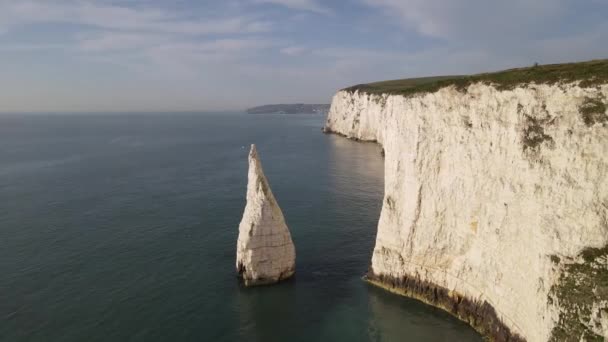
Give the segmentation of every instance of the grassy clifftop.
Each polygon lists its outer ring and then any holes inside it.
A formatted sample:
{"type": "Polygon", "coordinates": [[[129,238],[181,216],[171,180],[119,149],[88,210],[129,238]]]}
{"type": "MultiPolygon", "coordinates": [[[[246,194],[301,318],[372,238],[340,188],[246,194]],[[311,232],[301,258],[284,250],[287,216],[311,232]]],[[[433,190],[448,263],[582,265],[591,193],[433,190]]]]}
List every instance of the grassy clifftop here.
{"type": "Polygon", "coordinates": [[[608,83],[608,59],[575,63],[542,65],[530,67],[511,69],[497,72],[463,76],[443,76],[394,80],[362,84],[343,89],[344,91],[353,92],[357,91],[373,94],[397,94],[406,96],[421,93],[435,92],[441,88],[449,86],[454,86],[462,90],[471,84],[479,82],[492,84],[499,89],[504,90],[511,89],[519,85],[529,83],[545,84],[566,83],[581,81],[581,86],[588,87],[608,83]]]}

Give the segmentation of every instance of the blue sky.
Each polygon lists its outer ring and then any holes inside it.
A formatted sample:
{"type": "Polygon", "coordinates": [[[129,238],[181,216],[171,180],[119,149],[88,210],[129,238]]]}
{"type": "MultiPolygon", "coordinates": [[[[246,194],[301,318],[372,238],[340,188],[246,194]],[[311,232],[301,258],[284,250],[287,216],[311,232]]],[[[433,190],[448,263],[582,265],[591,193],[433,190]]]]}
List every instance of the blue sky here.
{"type": "Polygon", "coordinates": [[[353,84],[377,80],[432,75],[472,73],[533,64],[608,58],[608,0],[314,0],[164,0],[0,0],[0,111],[110,111],[237,110],[256,104],[302,102],[328,103],[337,89],[353,84]]]}

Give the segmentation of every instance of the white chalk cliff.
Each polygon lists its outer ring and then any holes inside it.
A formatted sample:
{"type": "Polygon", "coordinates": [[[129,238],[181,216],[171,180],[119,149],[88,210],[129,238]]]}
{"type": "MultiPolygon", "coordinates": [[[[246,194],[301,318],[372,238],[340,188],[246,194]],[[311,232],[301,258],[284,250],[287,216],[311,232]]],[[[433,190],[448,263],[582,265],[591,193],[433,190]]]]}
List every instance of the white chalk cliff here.
{"type": "Polygon", "coordinates": [[[288,228],[281,210],[271,190],[262,168],[255,145],[252,145],[249,155],[249,164],[247,194],[247,201],[243,216],[239,226],[236,265],[238,273],[242,278],[246,286],[272,284],[291,277],[295,271],[295,248],[288,228]]]}
{"type": "Polygon", "coordinates": [[[354,139],[379,142],[385,150],[385,195],[368,278],[372,283],[446,309],[494,340],[519,340],[536,341],[559,340],[575,341],[608,338],[608,124],[605,110],[608,97],[608,84],[583,88],[576,84],[523,84],[510,90],[499,90],[492,85],[473,83],[463,90],[448,86],[433,92],[407,95],[369,94],[359,90],[342,90],[334,96],[325,129],[354,139]],[[587,104],[604,103],[603,111],[585,116],[582,110],[587,104]]]}

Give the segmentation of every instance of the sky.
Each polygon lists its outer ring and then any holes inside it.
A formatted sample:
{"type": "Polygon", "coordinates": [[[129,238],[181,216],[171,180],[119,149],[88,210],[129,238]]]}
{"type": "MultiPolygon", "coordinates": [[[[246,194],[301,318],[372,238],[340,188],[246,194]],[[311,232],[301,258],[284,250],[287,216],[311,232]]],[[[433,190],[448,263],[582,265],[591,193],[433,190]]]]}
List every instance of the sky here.
{"type": "Polygon", "coordinates": [[[242,0],[0,0],[0,112],[206,111],[241,110],[250,106],[272,103],[329,103],[337,90],[350,85],[379,80],[438,75],[475,73],[529,65],[608,58],[608,0],[242,0]]]}

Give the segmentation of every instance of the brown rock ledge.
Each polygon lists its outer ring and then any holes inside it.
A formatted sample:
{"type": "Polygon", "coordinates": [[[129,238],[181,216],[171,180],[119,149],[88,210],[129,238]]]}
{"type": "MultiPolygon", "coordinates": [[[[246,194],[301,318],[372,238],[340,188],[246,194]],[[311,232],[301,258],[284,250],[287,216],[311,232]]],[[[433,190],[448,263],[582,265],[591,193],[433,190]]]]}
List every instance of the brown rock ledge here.
{"type": "Polygon", "coordinates": [[[396,278],[384,275],[376,275],[371,268],[364,280],[372,284],[397,294],[416,299],[430,305],[443,309],[471,326],[483,336],[490,341],[502,342],[526,342],[524,338],[514,332],[501,321],[493,307],[486,301],[480,302],[466,297],[442,287],[420,279],[419,277],[405,276],[402,278],[396,278]]]}

